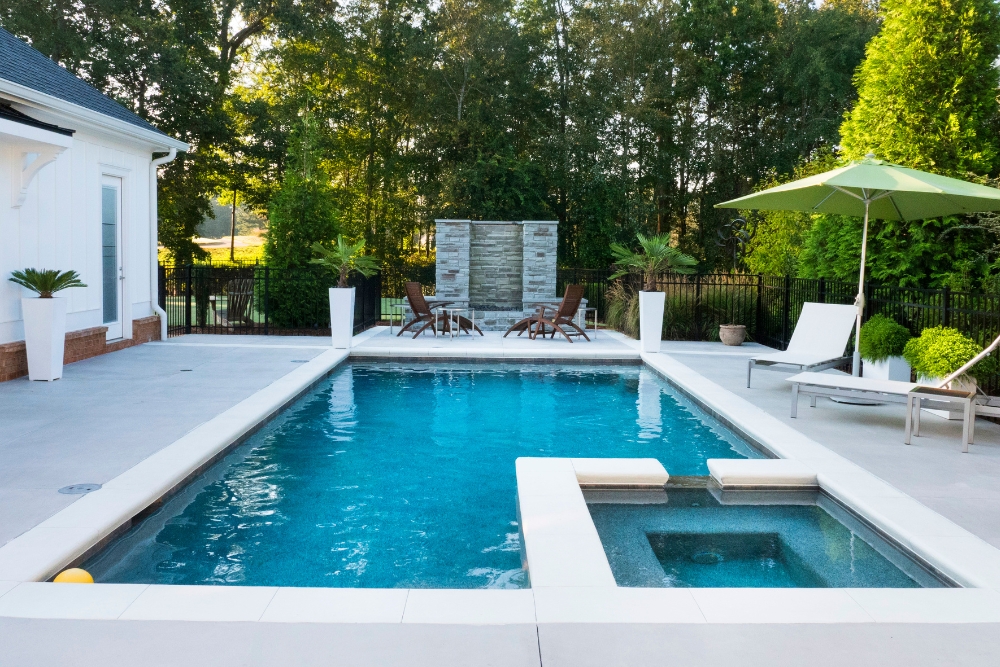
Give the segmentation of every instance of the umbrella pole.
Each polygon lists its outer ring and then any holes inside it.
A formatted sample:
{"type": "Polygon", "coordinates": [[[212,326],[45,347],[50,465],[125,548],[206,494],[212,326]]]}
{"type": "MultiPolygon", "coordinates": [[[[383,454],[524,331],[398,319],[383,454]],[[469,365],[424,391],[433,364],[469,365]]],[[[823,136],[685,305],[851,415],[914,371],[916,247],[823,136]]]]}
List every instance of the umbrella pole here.
{"type": "Polygon", "coordinates": [[[865,305],[864,288],[867,236],[868,232],[869,210],[870,201],[867,197],[865,200],[865,210],[861,256],[861,263],[858,292],[855,303],[857,310],[855,334],[855,345],[852,362],[852,376],[859,376],[861,368],[860,345],[860,330],[862,322],[862,316],[865,305]]]}

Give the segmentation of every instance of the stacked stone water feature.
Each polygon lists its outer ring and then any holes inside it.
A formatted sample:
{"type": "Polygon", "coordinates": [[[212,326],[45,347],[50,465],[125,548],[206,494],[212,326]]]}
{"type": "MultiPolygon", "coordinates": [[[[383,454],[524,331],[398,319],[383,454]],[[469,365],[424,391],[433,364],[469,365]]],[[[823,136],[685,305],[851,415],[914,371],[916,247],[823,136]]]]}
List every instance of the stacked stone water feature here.
{"type": "Polygon", "coordinates": [[[484,330],[505,330],[517,321],[536,310],[537,304],[558,301],[556,285],[557,221],[526,221],[504,222],[460,220],[436,220],[436,299],[454,301],[456,305],[475,309],[476,323],[484,330]]]}

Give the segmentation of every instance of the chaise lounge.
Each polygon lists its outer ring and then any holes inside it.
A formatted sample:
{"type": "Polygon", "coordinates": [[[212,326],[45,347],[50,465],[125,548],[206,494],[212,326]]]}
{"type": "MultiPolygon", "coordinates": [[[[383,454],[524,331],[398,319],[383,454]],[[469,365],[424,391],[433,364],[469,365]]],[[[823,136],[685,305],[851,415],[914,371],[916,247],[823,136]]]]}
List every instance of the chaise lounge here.
{"type": "Polygon", "coordinates": [[[504,337],[514,331],[518,331],[518,337],[526,331],[531,339],[535,339],[540,332],[543,337],[548,333],[547,328],[552,327],[551,338],[555,337],[556,332],[561,333],[569,342],[573,342],[571,336],[583,336],[587,341],[591,340],[586,334],[572,319],[576,316],[583,298],[584,290],[583,285],[568,285],[563,298],[558,307],[554,309],[545,305],[540,305],[535,314],[521,320],[508,329],[504,337]],[[576,331],[570,334],[563,328],[568,326],[576,331]],[[551,310],[555,310],[551,317],[546,317],[546,313],[551,310]]]}
{"type": "MultiPolygon", "coordinates": [[[[431,306],[424,297],[421,284],[417,282],[406,282],[405,287],[405,293],[411,309],[414,314],[414,319],[404,325],[396,335],[400,336],[404,332],[419,324],[424,324],[413,335],[414,339],[429,328],[436,335],[436,322],[442,322],[442,332],[449,333],[453,324],[452,317],[440,318],[434,310],[454,303],[450,301],[440,301],[431,306]]],[[[469,335],[473,329],[482,335],[482,330],[467,318],[458,315],[457,324],[462,331],[469,335]]]]}
{"type": "Polygon", "coordinates": [[[816,371],[843,366],[852,359],[844,354],[857,317],[857,309],[852,305],[805,303],[786,351],[752,357],[748,360],[747,375],[747,387],[750,387],[752,371],[756,368],[783,372],[806,371],[816,371]]]}

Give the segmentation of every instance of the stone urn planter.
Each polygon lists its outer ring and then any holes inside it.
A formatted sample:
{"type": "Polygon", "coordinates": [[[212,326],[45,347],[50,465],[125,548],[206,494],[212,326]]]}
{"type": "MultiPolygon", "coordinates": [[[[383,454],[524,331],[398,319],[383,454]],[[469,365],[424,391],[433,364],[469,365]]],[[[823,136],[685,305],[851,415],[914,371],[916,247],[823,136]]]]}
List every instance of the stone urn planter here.
{"type": "Polygon", "coordinates": [[[719,332],[719,337],[723,344],[729,346],[741,346],[746,338],[746,329],[745,325],[720,325],[719,332]]]}
{"type": "Polygon", "coordinates": [[[62,378],[65,342],[67,301],[65,298],[53,298],[21,298],[29,376],[31,381],[53,381],[62,378]]]}
{"type": "Polygon", "coordinates": [[[355,288],[351,287],[347,288],[329,288],[331,338],[332,342],[332,347],[340,349],[350,349],[353,336],[355,301],[355,288]]]}
{"type": "Polygon", "coordinates": [[[662,335],[665,300],[665,293],[658,291],[639,291],[640,319],[640,337],[641,351],[649,353],[654,352],[659,352],[662,335]]]}

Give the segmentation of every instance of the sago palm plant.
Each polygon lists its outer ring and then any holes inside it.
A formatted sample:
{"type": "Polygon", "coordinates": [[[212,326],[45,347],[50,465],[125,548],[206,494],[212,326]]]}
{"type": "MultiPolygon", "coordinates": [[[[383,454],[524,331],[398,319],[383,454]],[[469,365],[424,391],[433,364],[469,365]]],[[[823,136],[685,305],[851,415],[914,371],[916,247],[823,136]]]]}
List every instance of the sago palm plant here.
{"type": "Polygon", "coordinates": [[[348,275],[356,271],[366,277],[373,275],[379,271],[379,265],[373,257],[361,254],[365,244],[363,239],[354,244],[347,242],[342,235],[338,235],[336,245],[331,249],[318,242],[314,243],[312,247],[314,258],[309,262],[327,267],[339,275],[338,288],[346,288],[348,275]]]}
{"type": "Polygon", "coordinates": [[[644,291],[656,291],[656,278],[659,274],[670,272],[685,274],[695,273],[698,260],[669,245],[669,236],[665,234],[648,237],[637,233],[637,238],[641,251],[632,251],[617,243],[612,243],[610,247],[617,272],[611,276],[612,280],[628,274],[642,274],[644,291]]]}
{"type": "Polygon", "coordinates": [[[81,280],[77,272],[73,270],[63,272],[52,269],[45,269],[39,270],[32,268],[13,271],[9,280],[38,294],[40,298],[53,298],[53,294],[62,290],[75,287],[87,287],[81,280]]]}

